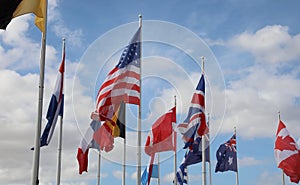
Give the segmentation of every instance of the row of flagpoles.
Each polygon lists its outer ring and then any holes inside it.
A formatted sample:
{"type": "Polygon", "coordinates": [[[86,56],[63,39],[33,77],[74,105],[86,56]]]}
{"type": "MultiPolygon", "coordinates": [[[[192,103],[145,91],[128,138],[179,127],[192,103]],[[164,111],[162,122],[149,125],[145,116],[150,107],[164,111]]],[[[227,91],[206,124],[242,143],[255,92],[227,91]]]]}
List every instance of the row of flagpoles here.
{"type": "MultiPolygon", "coordinates": [[[[133,38],[123,52],[118,65],[110,72],[105,81],[99,90],[96,102],[96,110],[91,115],[91,121],[90,126],[80,144],[78,151],[77,157],[79,164],[79,172],[87,171],[88,157],[89,148],[95,148],[99,150],[98,173],[98,185],[100,185],[100,180],[101,150],[108,152],[112,150],[115,136],[124,138],[123,171],[123,177],[122,184],[125,185],[126,138],[125,111],[126,104],[134,104],[139,106],[138,111],[138,119],[137,130],[138,134],[137,143],[137,185],[150,183],[150,179],[155,176],[153,165],[155,154],[160,152],[174,150],[174,184],[180,184],[187,183],[187,166],[197,163],[202,162],[202,184],[206,185],[206,162],[209,162],[209,171],[211,171],[210,166],[210,162],[209,131],[205,116],[205,91],[204,68],[204,58],[202,58],[202,74],[193,96],[187,117],[184,122],[176,126],[176,98],[174,108],[159,118],[153,125],[145,146],[145,151],[150,157],[149,167],[144,172],[141,177],[141,80],[141,40],[142,16],[139,14],[139,27],[133,38]],[[183,136],[186,152],[183,161],[177,171],[176,134],[177,129],[183,136]],[[159,137],[155,137],[158,133],[159,137]]],[[[60,117],[60,125],[58,151],[57,180],[57,185],[60,184],[62,140],[63,110],[64,99],[63,88],[65,61],[65,40],[63,40],[62,59],[54,91],[51,99],[46,117],[48,122],[42,135],[41,134],[45,63],[47,23],[47,0],[39,0],[18,1],[13,0],[2,2],[1,6],[9,7],[5,13],[1,16],[0,29],[4,29],[14,17],[29,13],[34,13],[36,17],[35,23],[42,33],[40,65],[39,93],[38,102],[38,111],[34,150],[34,155],[32,181],[32,185],[39,185],[39,169],[40,147],[48,145],[52,136],[59,115],[60,117]]],[[[275,157],[278,167],[282,169],[283,173],[283,179],[282,183],[284,184],[284,174],[288,175],[292,182],[298,183],[300,179],[300,149],[296,142],[290,135],[279,115],[279,123],[276,135],[275,148],[275,157]]],[[[236,130],[232,138],[220,146],[217,152],[217,163],[215,172],[222,172],[230,170],[236,172],[236,185],[239,183],[238,176],[236,142],[236,130]]],[[[210,183],[212,182],[210,173],[210,183]]]]}

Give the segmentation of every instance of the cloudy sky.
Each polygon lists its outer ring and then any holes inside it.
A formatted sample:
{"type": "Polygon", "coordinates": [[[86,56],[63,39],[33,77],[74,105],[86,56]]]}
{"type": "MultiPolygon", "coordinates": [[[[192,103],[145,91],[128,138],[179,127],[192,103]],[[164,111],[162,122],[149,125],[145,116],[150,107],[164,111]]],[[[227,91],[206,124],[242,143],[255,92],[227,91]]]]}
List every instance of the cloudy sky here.
{"type": "MultiPolygon", "coordinates": [[[[237,0],[219,1],[181,1],[177,0],[153,1],[89,1],[89,3],[82,1],[49,0],[47,46],[46,55],[43,128],[46,123],[45,116],[61,59],[61,43],[62,37],[66,38],[65,108],[63,134],[62,185],[86,185],[95,184],[97,179],[98,152],[90,151],[89,172],[79,176],[76,158],[77,148],[82,137],[89,124],[89,117],[94,108],[95,94],[109,70],[117,63],[123,48],[133,35],[138,25],[138,14],[143,14],[143,42],[142,85],[142,114],[143,144],[153,121],[174,105],[173,96],[177,96],[177,123],[183,122],[187,112],[190,99],[201,74],[201,56],[205,56],[206,96],[206,110],[210,115],[211,134],[212,138],[211,149],[212,184],[235,184],[235,172],[214,173],[216,161],[215,153],[219,145],[229,139],[233,133],[233,127],[237,128],[238,163],[240,184],[249,185],[281,185],[281,172],[276,166],[273,149],[278,120],[278,110],[287,128],[297,141],[300,137],[300,49],[299,0],[279,1],[241,1],[237,0]]],[[[0,184],[13,185],[31,184],[33,152],[29,150],[34,144],[35,131],[37,116],[40,46],[41,34],[34,24],[34,16],[29,14],[14,19],[8,26],[6,31],[0,30],[0,90],[1,114],[0,145],[2,149],[0,156],[0,184]]],[[[136,120],[137,110],[136,106],[127,106],[127,155],[126,184],[136,184],[136,120]]],[[[114,151],[104,154],[101,167],[101,184],[120,184],[122,171],[120,154],[123,150],[123,141],[116,138],[114,151]]],[[[40,168],[40,185],[55,185],[57,160],[57,128],[50,145],[41,149],[40,168]]],[[[173,162],[173,152],[163,152],[161,156],[161,184],[172,184],[173,162]]],[[[189,167],[190,185],[201,183],[201,164],[189,167]]],[[[181,161],[184,153],[182,149],[183,143],[178,135],[178,165],[181,161]]],[[[142,160],[143,165],[147,164],[148,158],[143,151],[142,160]]],[[[152,179],[152,184],[156,184],[156,179],[152,179]]],[[[286,177],[286,184],[291,184],[286,177]]]]}

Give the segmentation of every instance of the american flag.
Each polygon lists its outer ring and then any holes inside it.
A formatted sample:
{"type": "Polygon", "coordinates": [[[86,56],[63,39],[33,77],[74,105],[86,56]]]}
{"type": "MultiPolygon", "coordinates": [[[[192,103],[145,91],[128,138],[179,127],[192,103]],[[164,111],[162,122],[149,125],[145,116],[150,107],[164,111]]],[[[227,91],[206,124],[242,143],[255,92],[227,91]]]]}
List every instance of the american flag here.
{"type": "Polygon", "coordinates": [[[191,105],[187,116],[183,123],[178,125],[177,127],[183,136],[183,140],[185,141],[185,147],[183,148],[192,147],[194,140],[200,136],[202,136],[208,132],[208,129],[205,118],[205,83],[204,76],[202,75],[196,89],[191,101],[191,105]]]}
{"type": "Polygon", "coordinates": [[[118,64],[110,71],[103,83],[98,92],[96,103],[96,112],[91,114],[98,114],[101,120],[105,120],[109,119],[113,116],[115,111],[122,101],[125,103],[140,105],[140,50],[141,52],[140,36],[141,28],[139,28],[133,37],[130,42],[123,51],[118,64]]]}

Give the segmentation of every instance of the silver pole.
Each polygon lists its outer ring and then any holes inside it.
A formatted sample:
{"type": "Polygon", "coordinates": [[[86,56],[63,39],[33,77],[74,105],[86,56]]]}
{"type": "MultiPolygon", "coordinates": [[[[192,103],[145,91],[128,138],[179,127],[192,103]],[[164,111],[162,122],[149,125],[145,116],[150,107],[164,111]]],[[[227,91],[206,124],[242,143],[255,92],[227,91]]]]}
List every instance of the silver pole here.
{"type": "Polygon", "coordinates": [[[99,148],[98,161],[98,166],[97,179],[97,184],[100,185],[100,177],[101,163],[101,151],[99,148]]]}
{"type": "MultiPolygon", "coordinates": [[[[208,139],[209,143],[208,154],[211,161],[210,154],[210,131],[211,133],[210,126],[210,116],[208,112],[208,124],[209,132],[208,139]]],[[[209,184],[212,185],[212,179],[211,166],[211,162],[210,160],[208,164],[209,172],[209,184]]]]}
{"type": "MultiPolygon", "coordinates": [[[[137,156],[137,185],[140,185],[141,183],[141,101],[141,77],[140,79],[140,104],[138,110],[138,123],[137,128],[138,134],[137,149],[138,147],[137,156]]],[[[142,41],[141,43],[142,37],[141,39],[142,35],[140,31],[140,78],[141,76],[141,70],[142,46],[142,41]]],[[[140,13],[139,18],[139,26],[141,30],[142,24],[142,16],[140,13]]]]}
{"type": "MultiPolygon", "coordinates": [[[[282,185],[285,185],[285,176],[283,170],[282,171],[282,185]]],[[[278,118],[280,122],[281,120],[280,111],[278,111],[278,118]]]]}
{"type": "MultiPolygon", "coordinates": [[[[177,185],[177,179],[176,175],[177,169],[177,133],[174,131],[173,130],[174,134],[174,143],[175,147],[174,154],[174,178],[175,176],[174,180],[174,184],[177,185]]],[[[174,104],[176,108],[177,104],[176,106],[177,103],[176,100],[176,96],[174,96],[174,104]]]]}
{"type": "Polygon", "coordinates": [[[158,157],[157,156],[158,164],[158,177],[157,184],[160,185],[160,157],[159,152],[157,153],[158,157]]]}
{"type": "MultiPolygon", "coordinates": [[[[60,185],[61,169],[61,160],[62,144],[62,137],[63,121],[63,116],[60,116],[60,127],[59,131],[58,148],[58,158],[57,175],[57,185],[60,185]]],[[[63,37],[62,42],[63,40],[62,51],[62,60],[65,60],[65,40],[63,37]]]]}
{"type": "MultiPolygon", "coordinates": [[[[206,159],[205,152],[206,146],[205,139],[205,135],[203,135],[202,138],[202,185],[206,185],[206,159]]],[[[203,56],[201,57],[202,61],[202,74],[204,74],[204,58],[203,56]]],[[[202,113],[205,114],[205,112],[202,113]]]]}
{"type": "Polygon", "coordinates": [[[32,185],[38,185],[39,183],[39,166],[40,150],[40,146],[41,126],[42,122],[43,102],[44,80],[45,67],[45,63],[46,43],[47,21],[47,7],[48,1],[46,0],[45,3],[45,12],[44,23],[45,29],[42,33],[41,56],[40,57],[40,68],[39,87],[38,107],[38,112],[36,129],[35,138],[34,155],[33,164],[32,185]]]}
{"type": "MultiPolygon", "coordinates": [[[[125,181],[126,177],[126,117],[125,119],[126,111],[126,104],[124,104],[124,112],[121,114],[125,114],[120,116],[121,117],[123,117],[121,118],[125,120],[121,120],[122,124],[124,124],[125,134],[125,136],[123,146],[123,172],[122,181],[122,185],[125,185],[126,179],[125,181]]],[[[120,104],[119,113],[120,115],[120,110],[121,106],[120,104]]],[[[119,117],[118,119],[120,119],[119,117]]]]}
{"type": "Polygon", "coordinates": [[[285,185],[285,176],[283,170],[282,171],[282,184],[285,185]]]}
{"type": "MultiPolygon", "coordinates": [[[[239,185],[239,180],[238,173],[238,169],[237,167],[236,178],[236,185],[239,185]]],[[[236,131],[236,127],[234,127],[234,133],[236,137],[236,142],[237,140],[236,131]]],[[[237,156],[236,159],[238,159],[237,156]]],[[[237,146],[237,141],[236,144],[237,146]]]]}

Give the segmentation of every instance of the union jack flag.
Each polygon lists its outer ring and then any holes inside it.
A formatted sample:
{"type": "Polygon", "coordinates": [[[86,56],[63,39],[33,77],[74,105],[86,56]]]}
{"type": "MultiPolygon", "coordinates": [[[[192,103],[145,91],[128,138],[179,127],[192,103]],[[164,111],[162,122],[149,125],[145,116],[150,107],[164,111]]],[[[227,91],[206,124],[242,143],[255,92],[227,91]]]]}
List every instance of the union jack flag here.
{"type": "Polygon", "coordinates": [[[191,101],[191,105],[187,116],[183,123],[178,125],[177,127],[180,132],[183,136],[183,139],[185,143],[185,147],[184,148],[190,147],[191,150],[193,145],[195,138],[197,138],[204,135],[204,134],[208,133],[208,128],[206,123],[205,114],[205,83],[204,76],[202,75],[194,93],[191,101]]]}
{"type": "Polygon", "coordinates": [[[129,43],[124,50],[117,65],[110,71],[103,83],[98,92],[96,103],[96,112],[92,113],[92,117],[99,116],[100,120],[110,120],[119,106],[122,101],[125,103],[140,105],[140,46],[141,48],[140,40],[140,36],[141,28],[139,28],[129,43]]]}

